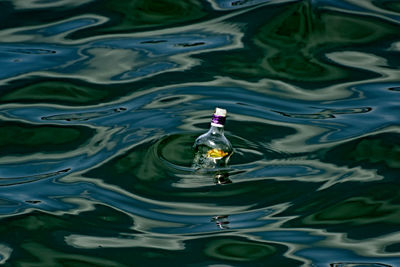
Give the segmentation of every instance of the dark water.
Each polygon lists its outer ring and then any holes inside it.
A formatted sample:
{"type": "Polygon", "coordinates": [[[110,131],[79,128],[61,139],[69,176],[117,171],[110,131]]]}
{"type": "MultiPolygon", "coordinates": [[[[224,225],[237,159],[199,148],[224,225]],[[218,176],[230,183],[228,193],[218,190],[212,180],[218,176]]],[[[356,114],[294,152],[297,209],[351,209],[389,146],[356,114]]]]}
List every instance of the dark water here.
{"type": "Polygon", "coordinates": [[[400,112],[400,2],[392,0],[312,0],[308,1],[226,0],[142,0],[120,1],[92,0],[7,0],[1,1],[0,32],[0,148],[0,262],[8,266],[387,266],[400,266],[400,112]],[[230,163],[230,184],[216,185],[211,175],[194,173],[190,167],[194,156],[191,147],[195,138],[208,129],[211,114],[216,106],[228,109],[226,135],[236,149],[230,163]]]}

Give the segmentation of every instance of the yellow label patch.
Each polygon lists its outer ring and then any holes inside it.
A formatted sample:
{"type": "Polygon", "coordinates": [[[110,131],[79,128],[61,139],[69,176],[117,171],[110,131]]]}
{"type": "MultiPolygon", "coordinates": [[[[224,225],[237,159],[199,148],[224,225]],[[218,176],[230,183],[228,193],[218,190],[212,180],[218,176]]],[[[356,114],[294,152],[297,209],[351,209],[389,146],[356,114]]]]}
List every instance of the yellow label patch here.
{"type": "Polygon", "coordinates": [[[207,157],[216,158],[222,158],[228,155],[228,153],[223,151],[224,150],[214,148],[214,149],[209,150],[207,153],[207,157]]]}

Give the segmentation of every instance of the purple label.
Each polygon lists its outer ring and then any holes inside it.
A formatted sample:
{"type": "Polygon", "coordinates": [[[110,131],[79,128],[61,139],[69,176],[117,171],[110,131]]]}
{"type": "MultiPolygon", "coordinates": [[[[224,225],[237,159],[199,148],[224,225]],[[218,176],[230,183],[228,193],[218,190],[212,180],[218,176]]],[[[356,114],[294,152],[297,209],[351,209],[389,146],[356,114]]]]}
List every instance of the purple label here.
{"type": "Polygon", "coordinates": [[[226,117],[222,116],[218,116],[214,114],[212,118],[211,124],[212,123],[222,125],[226,124],[225,123],[226,117]]]}

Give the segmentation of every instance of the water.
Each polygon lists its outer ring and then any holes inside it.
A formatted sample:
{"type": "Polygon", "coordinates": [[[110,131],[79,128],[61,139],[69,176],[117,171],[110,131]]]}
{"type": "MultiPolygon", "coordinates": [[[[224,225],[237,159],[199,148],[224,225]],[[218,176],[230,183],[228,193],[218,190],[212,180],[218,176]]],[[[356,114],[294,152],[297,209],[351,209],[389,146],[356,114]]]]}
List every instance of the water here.
{"type": "Polygon", "coordinates": [[[8,266],[157,266],[165,265],[192,266],[400,266],[400,204],[399,185],[400,153],[400,94],[399,51],[400,5],[397,1],[347,0],[274,1],[262,0],[245,1],[209,0],[112,1],[90,0],[29,1],[10,0],[1,2],[0,45],[0,148],[0,262],[8,266]],[[235,149],[229,165],[229,183],[216,184],[212,174],[195,172],[191,167],[193,156],[192,145],[196,137],[208,129],[210,117],[216,106],[228,109],[226,135],[235,149]]]}

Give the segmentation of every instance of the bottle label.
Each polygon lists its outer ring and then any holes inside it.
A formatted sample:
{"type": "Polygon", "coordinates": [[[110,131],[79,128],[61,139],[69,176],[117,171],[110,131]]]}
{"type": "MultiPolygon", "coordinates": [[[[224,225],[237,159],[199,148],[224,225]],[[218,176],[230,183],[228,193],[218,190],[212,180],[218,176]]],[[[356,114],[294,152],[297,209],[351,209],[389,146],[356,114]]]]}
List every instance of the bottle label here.
{"type": "Polygon", "coordinates": [[[223,150],[215,148],[210,150],[207,153],[207,157],[210,158],[219,159],[224,157],[228,155],[228,153],[223,151],[223,150]]]}
{"type": "Polygon", "coordinates": [[[212,118],[212,119],[211,123],[214,124],[223,126],[224,124],[225,126],[226,117],[224,116],[219,116],[214,114],[212,118]]]}

